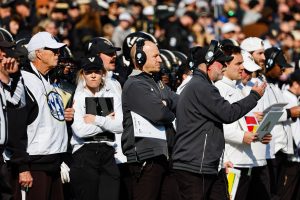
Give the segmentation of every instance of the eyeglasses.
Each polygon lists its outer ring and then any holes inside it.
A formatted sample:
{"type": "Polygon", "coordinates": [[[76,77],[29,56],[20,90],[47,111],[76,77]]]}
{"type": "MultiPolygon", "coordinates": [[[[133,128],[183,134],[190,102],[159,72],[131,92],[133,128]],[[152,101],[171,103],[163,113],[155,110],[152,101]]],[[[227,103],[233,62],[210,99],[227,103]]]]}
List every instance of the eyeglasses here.
{"type": "Polygon", "coordinates": [[[44,50],[47,50],[51,51],[56,55],[58,55],[60,53],[60,49],[58,49],[46,48],[48,47],[44,48],[44,50]]]}

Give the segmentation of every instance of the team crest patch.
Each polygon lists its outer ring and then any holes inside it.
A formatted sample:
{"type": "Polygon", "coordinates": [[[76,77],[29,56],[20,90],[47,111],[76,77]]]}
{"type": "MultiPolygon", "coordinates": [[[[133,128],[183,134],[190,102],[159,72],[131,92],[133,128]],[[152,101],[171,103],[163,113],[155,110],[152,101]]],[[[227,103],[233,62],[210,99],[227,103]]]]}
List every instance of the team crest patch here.
{"type": "Polygon", "coordinates": [[[48,107],[49,107],[51,114],[54,118],[60,121],[64,121],[64,108],[62,98],[59,93],[52,91],[49,94],[48,92],[47,99],[48,107]]]}

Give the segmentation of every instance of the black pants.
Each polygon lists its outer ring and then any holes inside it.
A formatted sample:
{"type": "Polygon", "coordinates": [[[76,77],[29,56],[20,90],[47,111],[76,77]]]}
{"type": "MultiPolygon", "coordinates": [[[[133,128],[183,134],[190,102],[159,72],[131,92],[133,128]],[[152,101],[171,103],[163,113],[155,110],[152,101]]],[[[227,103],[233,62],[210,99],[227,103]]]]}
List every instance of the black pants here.
{"type": "Polygon", "coordinates": [[[132,200],[166,200],[173,199],[175,200],[179,198],[179,196],[177,192],[178,190],[175,180],[171,174],[169,174],[169,168],[168,162],[164,156],[160,156],[158,157],[152,158],[142,162],[138,163],[129,163],[128,166],[131,174],[132,196],[132,200]]]}
{"type": "Polygon", "coordinates": [[[199,174],[178,170],[173,170],[176,178],[180,193],[181,200],[229,200],[228,188],[228,184],[226,174],[223,168],[218,175],[199,174]]]}
{"type": "Polygon", "coordinates": [[[249,168],[236,168],[240,170],[241,170],[241,175],[238,186],[237,191],[235,198],[235,200],[268,200],[271,198],[270,185],[270,181],[268,167],[266,166],[262,166],[264,167],[253,167],[249,173],[249,168]]]}
{"type": "Polygon", "coordinates": [[[63,200],[63,191],[61,179],[60,174],[60,172],[50,173],[45,172],[41,171],[31,171],[31,173],[33,180],[33,184],[26,194],[26,200],[38,200],[36,199],[43,200],[63,200]]]}
{"type": "Polygon", "coordinates": [[[283,200],[290,200],[299,199],[299,195],[300,191],[299,192],[300,186],[300,163],[294,162],[288,162],[286,165],[286,169],[284,175],[282,176],[280,176],[279,183],[278,191],[277,195],[283,200]]]}
{"type": "Polygon", "coordinates": [[[13,193],[9,178],[9,174],[7,166],[4,162],[3,160],[2,153],[3,151],[0,150],[0,200],[8,200],[12,199],[13,195],[13,193]]]}
{"type": "Polygon", "coordinates": [[[287,154],[285,154],[279,151],[275,155],[275,159],[267,159],[270,176],[271,190],[272,199],[277,200],[275,199],[279,199],[278,194],[278,189],[281,184],[279,181],[280,180],[284,180],[280,177],[283,176],[284,176],[286,164],[287,162],[287,154]]]}
{"type": "Polygon", "coordinates": [[[90,144],[86,144],[83,146],[73,154],[73,162],[70,169],[70,173],[71,185],[76,200],[118,200],[119,196],[119,192],[120,176],[119,170],[114,158],[114,154],[115,152],[114,148],[103,143],[92,143],[90,144]]]}
{"type": "Polygon", "coordinates": [[[132,198],[132,185],[130,171],[127,163],[120,163],[122,164],[118,164],[118,166],[120,173],[120,187],[119,200],[131,200],[132,198]]]}

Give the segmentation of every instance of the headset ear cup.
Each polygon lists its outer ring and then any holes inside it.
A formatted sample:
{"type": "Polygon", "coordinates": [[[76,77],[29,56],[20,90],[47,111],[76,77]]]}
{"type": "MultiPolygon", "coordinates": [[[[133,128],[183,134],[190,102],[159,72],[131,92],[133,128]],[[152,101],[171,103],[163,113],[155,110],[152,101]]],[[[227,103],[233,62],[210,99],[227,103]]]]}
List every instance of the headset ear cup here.
{"type": "Polygon", "coordinates": [[[147,57],[146,59],[146,55],[144,51],[137,51],[136,53],[135,60],[136,58],[136,62],[139,67],[144,67],[142,66],[146,63],[147,57]]]}
{"type": "Polygon", "coordinates": [[[266,69],[269,69],[267,70],[271,69],[273,66],[274,68],[275,60],[276,56],[280,53],[281,50],[279,49],[275,49],[272,53],[268,59],[266,63],[266,67],[265,65],[266,69]]]}
{"type": "Polygon", "coordinates": [[[135,59],[136,63],[140,68],[143,67],[144,64],[146,63],[147,57],[144,51],[143,52],[143,48],[145,41],[144,39],[139,39],[136,44],[136,50],[135,59]]]}
{"type": "Polygon", "coordinates": [[[217,48],[219,44],[218,41],[214,40],[212,40],[210,44],[207,52],[205,56],[206,63],[207,65],[211,64],[214,59],[216,48],[217,48]]]}

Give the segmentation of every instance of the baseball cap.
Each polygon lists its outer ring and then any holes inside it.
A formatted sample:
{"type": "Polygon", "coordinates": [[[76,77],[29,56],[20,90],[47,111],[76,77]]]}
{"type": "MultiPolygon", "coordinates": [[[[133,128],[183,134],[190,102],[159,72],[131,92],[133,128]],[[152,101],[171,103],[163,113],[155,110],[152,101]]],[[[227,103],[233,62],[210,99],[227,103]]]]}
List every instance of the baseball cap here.
{"type": "Polygon", "coordinates": [[[124,12],[120,14],[119,17],[119,21],[125,21],[132,22],[133,20],[132,16],[127,12],[124,12]]]}
{"type": "Polygon", "coordinates": [[[66,46],[66,44],[57,42],[55,38],[50,33],[43,31],[44,32],[39,32],[34,35],[30,40],[27,46],[27,49],[29,53],[38,49],[47,48],[54,49],[58,49],[64,46],[66,46]]]}
{"type": "Polygon", "coordinates": [[[28,53],[28,51],[26,47],[29,41],[29,39],[27,38],[23,38],[21,39],[16,41],[15,50],[15,55],[19,57],[27,57],[28,53]]]}
{"type": "Polygon", "coordinates": [[[77,0],[76,2],[79,4],[90,4],[91,2],[91,0],[77,0]]]}
{"type": "Polygon", "coordinates": [[[241,43],[240,47],[244,50],[249,51],[247,52],[252,52],[257,50],[264,49],[264,44],[263,40],[257,37],[249,37],[245,39],[241,42],[241,43]]]}
{"type": "Polygon", "coordinates": [[[282,50],[276,47],[272,47],[267,49],[266,49],[264,53],[265,53],[266,61],[266,65],[270,65],[269,66],[270,69],[274,67],[274,63],[276,63],[282,68],[288,68],[293,67],[289,64],[288,64],[286,59],[283,54],[282,50]],[[275,55],[275,57],[272,56],[275,55]]]}
{"type": "Polygon", "coordinates": [[[89,57],[84,57],[81,61],[82,65],[82,69],[85,71],[100,70],[104,70],[103,63],[103,61],[98,57],[100,56],[93,56],[89,57]]]}
{"type": "Polygon", "coordinates": [[[155,15],[154,14],[154,7],[152,6],[148,6],[144,8],[142,12],[144,14],[142,15],[149,16],[155,15]]]}
{"type": "Polygon", "coordinates": [[[220,42],[221,45],[223,46],[230,45],[239,47],[239,43],[235,40],[230,38],[231,39],[225,39],[221,41],[220,42]]]}
{"type": "Polygon", "coordinates": [[[232,23],[228,22],[229,23],[225,23],[221,28],[221,29],[222,34],[231,33],[229,32],[234,32],[236,28],[236,25],[232,23]]]}
{"type": "Polygon", "coordinates": [[[188,5],[196,2],[196,0],[184,0],[182,1],[186,4],[184,5],[188,5]]]}
{"type": "Polygon", "coordinates": [[[101,37],[95,37],[97,38],[93,38],[90,42],[89,40],[86,50],[86,55],[92,55],[90,56],[96,55],[100,53],[109,54],[116,53],[114,52],[119,51],[122,49],[118,47],[115,47],[112,43],[112,42],[105,38],[101,37]]]}
{"type": "MultiPolygon", "coordinates": [[[[188,58],[188,62],[190,67],[196,67],[200,64],[205,63],[207,63],[205,57],[209,49],[209,47],[205,46],[206,47],[195,46],[197,47],[193,47],[190,49],[190,53],[188,58]]],[[[212,61],[210,63],[211,65],[213,62],[213,61],[217,61],[223,64],[232,60],[233,58],[232,56],[228,56],[224,54],[222,50],[220,48],[216,48],[216,50],[212,53],[214,54],[213,57],[212,61]]]]}
{"type": "Polygon", "coordinates": [[[14,43],[12,42],[7,41],[7,40],[3,32],[1,30],[0,33],[0,47],[9,48],[13,47],[14,45],[14,43]]]}
{"type": "Polygon", "coordinates": [[[250,72],[254,72],[258,70],[261,70],[261,67],[255,63],[253,56],[248,52],[244,50],[242,50],[243,63],[244,68],[248,71],[250,72]]]}

